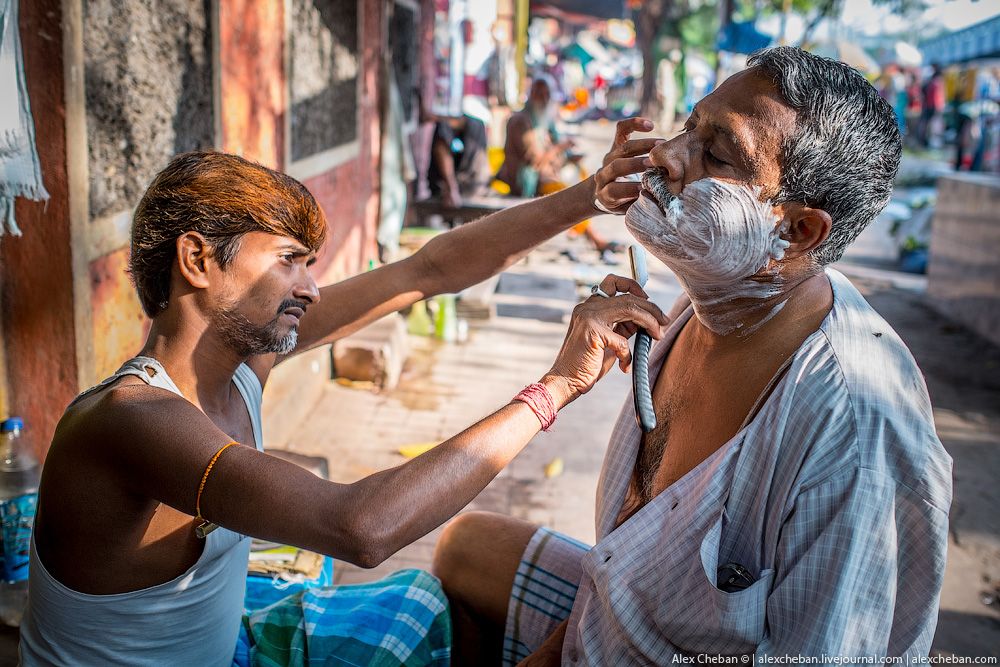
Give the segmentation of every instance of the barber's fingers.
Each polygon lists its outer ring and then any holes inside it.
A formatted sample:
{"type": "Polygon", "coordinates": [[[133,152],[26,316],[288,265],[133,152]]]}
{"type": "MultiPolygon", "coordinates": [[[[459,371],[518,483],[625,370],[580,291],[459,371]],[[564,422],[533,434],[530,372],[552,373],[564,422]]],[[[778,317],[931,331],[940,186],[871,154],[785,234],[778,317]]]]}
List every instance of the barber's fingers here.
{"type": "Polygon", "coordinates": [[[657,145],[665,141],[663,138],[643,138],[641,139],[630,139],[615,149],[616,157],[629,157],[648,154],[657,145]]]}
{"type": "Polygon", "coordinates": [[[618,364],[621,370],[627,373],[632,361],[632,355],[627,338],[613,331],[606,331],[603,336],[606,355],[605,360],[608,352],[618,359],[618,364]]]}
{"type": "Polygon", "coordinates": [[[614,331],[628,340],[638,331],[638,327],[634,323],[628,322],[622,322],[615,326],[614,331]]]}
{"type": "Polygon", "coordinates": [[[652,337],[657,339],[661,338],[662,330],[670,323],[665,314],[654,304],[646,299],[630,294],[619,294],[618,296],[605,299],[589,299],[578,306],[583,315],[590,317],[596,322],[608,329],[613,329],[621,323],[630,322],[648,331],[652,337]]]}
{"type": "Polygon", "coordinates": [[[595,174],[595,182],[598,189],[607,184],[616,180],[616,179],[634,174],[642,173],[653,166],[653,164],[648,157],[642,156],[637,157],[618,157],[608,162],[600,169],[595,174]]]}
{"type": "Polygon", "coordinates": [[[610,211],[617,214],[625,214],[630,206],[637,200],[640,195],[641,188],[639,183],[621,182],[614,182],[607,185],[599,191],[598,197],[602,204],[610,211]]]}
{"type": "Polygon", "coordinates": [[[648,298],[647,294],[641,286],[633,279],[614,274],[609,274],[600,282],[599,286],[602,291],[610,296],[614,296],[620,293],[630,293],[643,298],[648,298]]]}
{"type": "Polygon", "coordinates": [[[639,196],[640,184],[636,175],[652,167],[652,163],[648,157],[641,156],[637,157],[626,157],[609,160],[594,176],[595,196],[605,208],[611,211],[621,213],[639,196]],[[630,176],[631,180],[618,180],[630,176]]]}
{"type": "Polygon", "coordinates": [[[651,120],[640,117],[634,117],[619,121],[616,126],[616,131],[613,144],[616,148],[622,146],[628,139],[629,135],[633,132],[648,132],[652,130],[654,126],[651,120]]]}

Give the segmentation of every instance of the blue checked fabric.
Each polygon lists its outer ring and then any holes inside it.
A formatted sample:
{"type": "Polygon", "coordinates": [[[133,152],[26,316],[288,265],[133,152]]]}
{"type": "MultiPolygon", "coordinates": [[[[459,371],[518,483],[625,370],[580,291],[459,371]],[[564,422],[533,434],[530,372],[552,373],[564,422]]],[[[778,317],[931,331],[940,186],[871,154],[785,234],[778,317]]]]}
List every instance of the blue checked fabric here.
{"type": "Polygon", "coordinates": [[[362,584],[312,588],[301,591],[264,608],[245,615],[233,662],[234,667],[366,666],[371,667],[446,667],[450,664],[451,627],[447,601],[437,579],[426,572],[411,569],[399,571],[379,581],[362,584]]]}
{"type": "MultiPolygon", "coordinates": [[[[754,419],[724,446],[622,524],[615,526],[641,442],[630,396],[615,426],[599,483],[597,501],[597,545],[581,556],[579,583],[564,644],[563,663],[663,665],[692,654],[827,656],[927,656],[934,632],[944,569],[951,490],[951,460],[936,435],[924,380],[906,346],[842,274],[827,269],[834,293],[834,307],[819,329],[800,346],[787,371],[754,419]],[[732,594],[716,587],[717,567],[735,561],[757,577],[750,587],[732,594]]],[[[693,312],[685,298],[675,306],[676,321],[653,353],[650,374],[657,375],[671,343],[693,312]]],[[[536,568],[554,570],[559,555],[534,554],[536,568]]]]}

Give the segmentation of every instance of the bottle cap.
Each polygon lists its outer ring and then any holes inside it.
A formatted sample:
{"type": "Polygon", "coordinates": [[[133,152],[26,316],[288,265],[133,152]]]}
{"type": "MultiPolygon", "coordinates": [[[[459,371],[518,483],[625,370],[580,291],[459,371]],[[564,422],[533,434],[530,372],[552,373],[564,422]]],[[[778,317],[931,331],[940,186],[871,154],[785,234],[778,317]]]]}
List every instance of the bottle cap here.
{"type": "Polygon", "coordinates": [[[23,430],[23,420],[19,417],[12,417],[0,423],[0,433],[5,433],[17,430],[23,430]]]}

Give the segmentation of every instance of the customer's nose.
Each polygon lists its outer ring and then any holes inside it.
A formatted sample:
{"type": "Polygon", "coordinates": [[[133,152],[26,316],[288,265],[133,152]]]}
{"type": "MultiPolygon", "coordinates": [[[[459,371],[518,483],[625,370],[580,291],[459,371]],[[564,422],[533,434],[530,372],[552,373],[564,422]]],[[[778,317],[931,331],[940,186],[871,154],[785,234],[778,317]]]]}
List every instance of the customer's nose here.
{"type": "Polygon", "coordinates": [[[700,178],[696,173],[698,166],[693,158],[693,154],[696,148],[693,133],[684,133],[657,145],[650,151],[650,158],[654,166],[664,170],[673,193],[678,195],[687,183],[700,178]]]}

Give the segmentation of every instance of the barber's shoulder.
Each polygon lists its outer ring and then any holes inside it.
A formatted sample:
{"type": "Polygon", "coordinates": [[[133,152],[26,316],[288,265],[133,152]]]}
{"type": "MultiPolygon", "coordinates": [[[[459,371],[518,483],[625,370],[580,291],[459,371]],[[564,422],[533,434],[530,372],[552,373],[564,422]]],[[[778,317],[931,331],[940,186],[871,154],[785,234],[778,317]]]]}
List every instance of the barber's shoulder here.
{"type": "Polygon", "coordinates": [[[120,447],[138,448],[155,447],[208,418],[184,398],[168,390],[150,386],[138,380],[125,378],[71,405],[60,421],[53,442],[53,447],[112,452],[120,447]]]}

